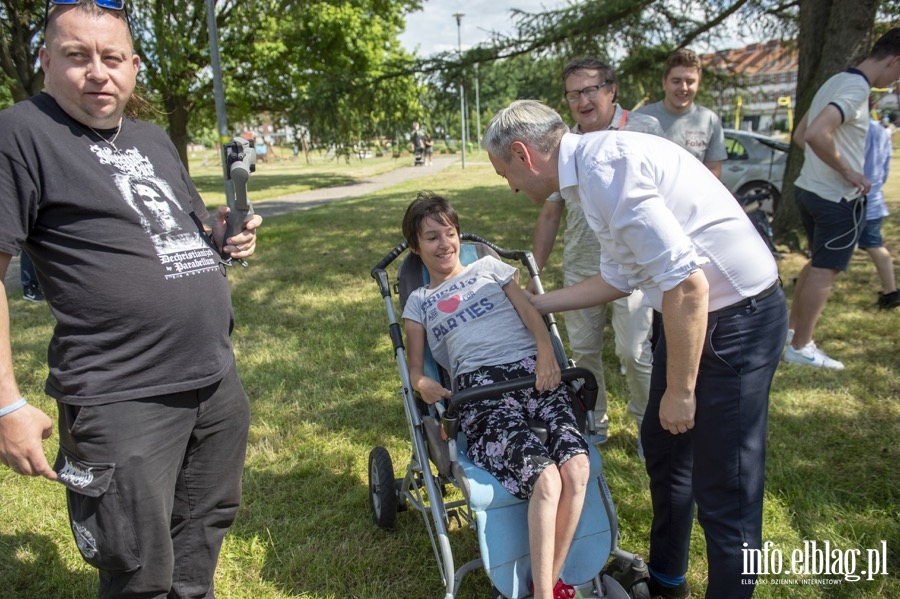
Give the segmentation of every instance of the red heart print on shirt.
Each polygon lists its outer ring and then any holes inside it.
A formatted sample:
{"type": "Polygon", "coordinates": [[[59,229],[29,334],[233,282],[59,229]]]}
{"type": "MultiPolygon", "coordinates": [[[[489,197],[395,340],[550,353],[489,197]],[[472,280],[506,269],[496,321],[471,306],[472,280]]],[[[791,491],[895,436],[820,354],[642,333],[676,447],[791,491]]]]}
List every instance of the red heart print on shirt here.
{"type": "Polygon", "coordinates": [[[461,301],[460,295],[455,295],[446,299],[445,299],[438,302],[438,309],[442,312],[447,313],[451,313],[456,311],[461,301]]]}

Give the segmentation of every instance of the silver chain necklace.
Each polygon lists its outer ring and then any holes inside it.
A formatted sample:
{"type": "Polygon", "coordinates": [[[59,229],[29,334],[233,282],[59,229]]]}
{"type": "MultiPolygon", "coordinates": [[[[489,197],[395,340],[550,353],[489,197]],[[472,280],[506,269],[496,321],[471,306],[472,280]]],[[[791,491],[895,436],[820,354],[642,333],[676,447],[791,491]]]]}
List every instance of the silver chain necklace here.
{"type": "Polygon", "coordinates": [[[121,152],[114,143],[120,133],[122,129],[123,120],[121,117],[115,133],[110,140],[106,138],[93,128],[89,126],[88,127],[95,135],[112,147],[117,154],[121,152]]]}

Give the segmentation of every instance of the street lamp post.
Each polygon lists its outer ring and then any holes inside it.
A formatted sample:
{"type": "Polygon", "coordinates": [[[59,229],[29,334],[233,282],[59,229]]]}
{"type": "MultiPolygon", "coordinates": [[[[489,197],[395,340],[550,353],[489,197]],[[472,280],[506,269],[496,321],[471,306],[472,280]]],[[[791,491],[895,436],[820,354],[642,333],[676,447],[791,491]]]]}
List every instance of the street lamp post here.
{"type": "Polygon", "coordinates": [[[476,148],[480,153],[481,126],[480,123],[480,108],[479,85],[478,68],[480,64],[475,63],[474,67],[475,73],[475,87],[476,109],[476,148]]]}
{"type": "Polygon", "coordinates": [[[224,88],[220,62],[214,0],[207,0],[206,4],[207,10],[207,19],[210,50],[211,66],[213,77],[214,97],[219,137],[220,158],[222,162],[223,174],[223,179],[227,204],[232,206],[234,194],[233,185],[230,180],[229,173],[229,167],[225,158],[224,144],[230,141],[227,122],[224,88]]]}
{"type": "MultiPolygon", "coordinates": [[[[460,96],[461,126],[461,134],[462,168],[465,169],[466,165],[466,122],[465,113],[464,86],[461,79],[459,84],[460,96]]],[[[464,15],[464,13],[453,13],[456,20],[458,32],[458,54],[461,60],[461,19],[464,15]]]]}

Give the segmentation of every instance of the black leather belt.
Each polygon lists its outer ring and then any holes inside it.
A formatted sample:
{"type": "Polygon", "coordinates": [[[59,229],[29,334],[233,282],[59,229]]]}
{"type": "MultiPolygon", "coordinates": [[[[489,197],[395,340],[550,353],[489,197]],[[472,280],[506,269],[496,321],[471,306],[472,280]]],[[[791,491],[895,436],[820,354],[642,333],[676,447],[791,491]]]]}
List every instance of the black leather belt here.
{"type": "Polygon", "coordinates": [[[749,307],[754,301],[758,302],[763,300],[774,294],[778,289],[782,287],[782,282],[780,276],[776,281],[764,290],[752,297],[745,298],[733,304],[719,310],[728,310],[749,307]]]}

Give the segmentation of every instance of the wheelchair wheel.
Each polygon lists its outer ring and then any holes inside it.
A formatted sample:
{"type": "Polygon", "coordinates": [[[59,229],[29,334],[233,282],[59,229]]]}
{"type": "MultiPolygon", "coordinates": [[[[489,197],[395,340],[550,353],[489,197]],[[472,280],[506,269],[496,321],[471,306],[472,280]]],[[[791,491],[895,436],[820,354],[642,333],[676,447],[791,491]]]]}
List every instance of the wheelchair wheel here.
{"type": "Polygon", "coordinates": [[[370,453],[369,460],[369,497],[374,521],[380,528],[389,529],[394,526],[398,509],[398,492],[394,477],[394,472],[390,455],[386,448],[377,445],[370,453]]]}
{"type": "Polygon", "coordinates": [[[634,599],[651,599],[651,595],[649,590],[649,586],[647,582],[642,580],[642,581],[637,582],[631,587],[630,592],[630,596],[634,599]]]}

